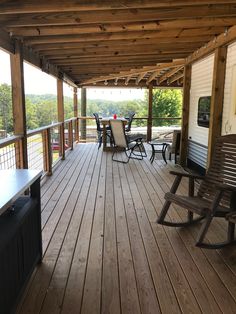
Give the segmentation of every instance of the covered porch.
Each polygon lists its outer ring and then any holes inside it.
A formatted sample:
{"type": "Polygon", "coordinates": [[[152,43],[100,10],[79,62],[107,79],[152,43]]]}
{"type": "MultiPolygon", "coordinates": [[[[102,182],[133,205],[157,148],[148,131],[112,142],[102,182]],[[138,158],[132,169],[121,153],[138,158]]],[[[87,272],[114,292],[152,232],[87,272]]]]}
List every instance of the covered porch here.
{"type": "MultiPolygon", "coordinates": [[[[131,160],[128,165],[112,162],[111,153],[99,151],[96,144],[79,144],[55,170],[53,176],[45,177],[42,187],[42,212],[43,262],[35,270],[18,307],[18,313],[151,313],[235,313],[236,305],[236,250],[233,246],[219,250],[206,250],[195,247],[195,241],[200,225],[183,228],[169,228],[157,224],[156,219],[162,207],[165,192],[169,191],[173,179],[168,170],[179,168],[173,162],[169,162],[167,167],[162,159],[155,159],[152,165],[147,158],[143,161],[131,160]]],[[[227,227],[225,221],[216,219],[208,234],[208,241],[219,241],[225,238],[227,227]]],[[[179,208],[173,208],[170,218],[184,218],[187,213],[179,208]]],[[[187,193],[187,181],[183,181],[180,189],[181,193],[187,193]]]]}
{"type": "MultiPolygon", "coordinates": [[[[17,305],[16,313],[85,313],[125,313],[129,314],[144,313],[236,313],[236,250],[234,245],[220,250],[205,250],[195,246],[199,224],[183,228],[171,228],[157,224],[157,218],[162,208],[165,193],[169,191],[173,181],[170,170],[186,167],[188,159],[193,162],[204,159],[200,165],[205,172],[211,163],[216,137],[236,132],[236,95],[235,91],[236,77],[236,7],[234,1],[155,1],[151,0],[135,1],[43,1],[39,2],[29,1],[5,1],[0,6],[0,47],[10,54],[13,133],[0,141],[0,169],[38,169],[44,172],[41,187],[41,207],[43,254],[42,263],[36,266],[17,305]],[[151,141],[153,133],[153,119],[181,120],[181,137],[179,165],[170,160],[166,165],[162,159],[155,159],[152,164],[147,157],[143,161],[131,160],[127,165],[112,162],[111,153],[98,150],[96,143],[88,143],[88,138],[81,136],[81,125],[94,118],[86,116],[86,87],[125,87],[148,89],[148,115],[136,118],[145,121],[146,139],[151,141]],[[33,130],[27,129],[26,101],[24,77],[24,60],[56,79],[57,119],[50,124],[33,130]],[[154,88],[183,88],[182,117],[154,117],[152,108],[154,88]],[[73,91],[73,117],[66,119],[65,115],[63,83],[69,84],[73,91]],[[203,97],[210,98],[208,112],[199,112],[199,100],[203,97]],[[199,116],[207,122],[205,128],[198,124],[199,116]],[[78,95],[81,91],[81,108],[78,103],[78,95]]],[[[227,233],[227,222],[223,219],[214,219],[206,238],[210,243],[223,241],[227,233]]],[[[174,205],[169,218],[184,220],[186,211],[174,205]]],[[[183,194],[188,192],[187,180],[182,181],[179,192],[183,194]]],[[[150,158],[150,147],[146,143],[147,151],[150,158]]]]}

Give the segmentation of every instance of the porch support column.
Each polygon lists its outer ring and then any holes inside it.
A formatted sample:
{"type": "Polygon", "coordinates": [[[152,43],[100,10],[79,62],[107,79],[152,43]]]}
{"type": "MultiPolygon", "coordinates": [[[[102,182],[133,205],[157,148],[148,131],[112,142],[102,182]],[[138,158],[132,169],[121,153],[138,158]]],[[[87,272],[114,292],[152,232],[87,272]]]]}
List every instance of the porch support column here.
{"type": "MultiPolygon", "coordinates": [[[[86,88],[83,88],[82,86],[81,91],[81,115],[82,117],[86,117],[87,98],[86,97],[86,88]]],[[[80,125],[81,134],[81,138],[82,140],[86,140],[86,120],[84,119],[82,119],[80,125]]]]}
{"type": "Polygon", "coordinates": [[[151,85],[149,85],[149,96],[148,100],[149,98],[148,107],[148,113],[147,130],[147,141],[151,141],[152,135],[152,113],[153,97],[153,86],[151,85]]]}
{"type": "Polygon", "coordinates": [[[74,87],[73,101],[74,105],[74,117],[76,117],[77,119],[75,121],[75,141],[79,142],[79,135],[78,122],[78,100],[77,91],[77,87],[74,87]]]}
{"type": "Polygon", "coordinates": [[[191,79],[191,65],[185,65],[184,72],[183,94],[183,99],[182,118],[181,133],[180,154],[180,163],[182,166],[186,166],[187,160],[187,154],[188,138],[189,118],[190,97],[191,79]]]}
{"type": "Polygon", "coordinates": [[[25,100],[24,79],[23,54],[21,42],[17,41],[15,43],[15,53],[10,55],[11,67],[12,94],[13,107],[14,135],[19,135],[24,136],[20,144],[16,144],[16,168],[28,168],[27,143],[27,136],[26,117],[25,100]]]}
{"type": "Polygon", "coordinates": [[[59,122],[63,123],[60,126],[60,155],[63,161],[65,158],[65,143],[64,118],[64,108],[63,89],[63,82],[62,80],[58,78],[57,81],[57,100],[58,118],[58,122],[59,122]]]}
{"type": "Polygon", "coordinates": [[[216,140],[217,137],[221,135],[222,123],[223,104],[224,98],[225,73],[226,69],[226,65],[227,47],[220,47],[215,50],[214,68],[213,73],[212,95],[211,96],[210,120],[209,130],[208,147],[208,154],[207,167],[211,166],[210,165],[216,140]]]}

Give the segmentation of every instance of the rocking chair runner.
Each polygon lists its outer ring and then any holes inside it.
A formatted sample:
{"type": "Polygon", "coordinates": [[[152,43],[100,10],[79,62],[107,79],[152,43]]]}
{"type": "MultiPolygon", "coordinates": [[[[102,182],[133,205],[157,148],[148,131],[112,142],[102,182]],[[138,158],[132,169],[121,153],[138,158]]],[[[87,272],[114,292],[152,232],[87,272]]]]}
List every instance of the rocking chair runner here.
{"type": "Polygon", "coordinates": [[[122,120],[110,120],[110,124],[113,138],[115,146],[114,147],[114,151],[112,156],[112,160],[115,161],[124,163],[128,163],[130,158],[141,160],[144,158],[142,157],[147,157],[147,155],[141,137],[138,137],[129,141],[125,133],[125,128],[122,120]],[[117,159],[114,158],[114,157],[116,153],[124,151],[128,159],[125,161],[117,159]],[[127,154],[127,151],[129,151],[129,154],[127,154]]]}
{"type": "Polygon", "coordinates": [[[172,171],[170,173],[177,175],[170,191],[165,194],[165,202],[157,223],[170,226],[185,226],[196,222],[203,219],[205,220],[202,225],[198,236],[196,245],[200,247],[209,248],[219,248],[234,241],[234,223],[229,220],[228,225],[228,237],[226,242],[221,243],[209,244],[204,242],[205,237],[211,222],[214,217],[225,217],[236,208],[232,208],[233,203],[231,200],[235,197],[236,189],[236,134],[219,137],[217,140],[211,165],[205,177],[184,173],[180,173],[172,171]],[[166,221],[165,218],[172,202],[188,210],[188,220],[185,222],[176,222],[166,221]],[[183,176],[189,178],[189,196],[184,196],[175,194],[183,176]],[[201,179],[202,181],[196,196],[194,196],[194,179],[201,179]],[[195,219],[193,216],[194,213],[200,216],[195,219]]]}

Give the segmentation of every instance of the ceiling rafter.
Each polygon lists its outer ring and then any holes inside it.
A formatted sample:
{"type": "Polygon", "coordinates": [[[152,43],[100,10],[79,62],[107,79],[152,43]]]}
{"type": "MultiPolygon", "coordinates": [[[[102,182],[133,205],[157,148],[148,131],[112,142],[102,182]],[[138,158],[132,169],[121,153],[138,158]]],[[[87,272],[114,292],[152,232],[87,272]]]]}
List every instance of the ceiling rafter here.
{"type": "Polygon", "coordinates": [[[50,1],[41,0],[39,4],[33,0],[22,1],[10,0],[5,0],[1,2],[0,21],[0,46],[14,53],[14,40],[20,40],[24,47],[26,57],[44,68],[51,71],[58,70],[62,74],[69,76],[79,84],[86,84],[92,82],[103,84],[105,78],[110,83],[119,86],[123,84],[145,86],[151,82],[154,85],[167,86],[167,79],[171,87],[182,83],[182,67],[185,62],[191,63],[212,52],[219,46],[228,44],[236,38],[236,5],[234,1],[219,1],[192,0],[186,1],[174,0],[132,0],[116,0],[112,1],[104,0],[72,0],[50,1]],[[182,59],[182,63],[173,69],[173,62],[177,59],[182,59]]]}

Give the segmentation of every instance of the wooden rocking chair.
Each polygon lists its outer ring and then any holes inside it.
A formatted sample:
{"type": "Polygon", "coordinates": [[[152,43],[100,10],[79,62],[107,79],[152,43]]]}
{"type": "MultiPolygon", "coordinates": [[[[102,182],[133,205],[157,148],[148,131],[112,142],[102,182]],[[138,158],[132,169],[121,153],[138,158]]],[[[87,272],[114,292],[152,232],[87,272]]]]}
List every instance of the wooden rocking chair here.
{"type": "Polygon", "coordinates": [[[216,141],[215,149],[211,165],[205,177],[184,173],[172,171],[169,173],[177,175],[169,193],[165,193],[165,202],[157,223],[170,226],[185,226],[199,221],[204,219],[198,236],[196,245],[200,247],[217,249],[234,241],[234,229],[235,225],[232,221],[228,220],[228,229],[227,242],[210,244],[203,242],[211,222],[214,217],[225,217],[231,212],[236,209],[231,200],[235,198],[236,188],[236,134],[220,136],[216,141]],[[165,218],[172,202],[188,210],[187,221],[185,222],[176,222],[166,221],[165,218]],[[183,176],[189,178],[189,191],[188,196],[184,196],[175,194],[183,176]],[[196,196],[194,196],[194,179],[200,179],[202,180],[196,196]],[[197,219],[192,215],[197,214],[197,219]]]}

